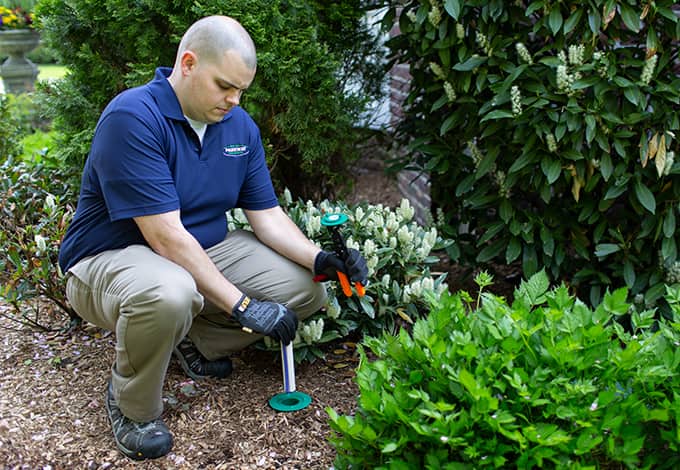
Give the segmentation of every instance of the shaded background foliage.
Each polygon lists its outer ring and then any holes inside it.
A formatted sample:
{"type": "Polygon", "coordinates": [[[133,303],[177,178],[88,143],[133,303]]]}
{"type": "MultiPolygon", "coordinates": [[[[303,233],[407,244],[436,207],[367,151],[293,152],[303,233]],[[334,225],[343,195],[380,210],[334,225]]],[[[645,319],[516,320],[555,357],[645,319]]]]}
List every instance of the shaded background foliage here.
{"type": "Polygon", "coordinates": [[[348,165],[358,157],[356,146],[346,143],[361,140],[363,131],[356,125],[367,104],[380,94],[381,49],[369,25],[364,21],[365,1],[349,0],[328,5],[321,2],[248,0],[207,2],[138,0],[132,4],[118,0],[44,0],[38,7],[44,40],[69,70],[66,79],[41,87],[47,110],[62,138],[59,150],[60,158],[70,165],[81,166],[87,154],[93,130],[100,113],[111,98],[126,88],[142,84],[151,79],[156,66],[172,66],[181,36],[189,25],[201,17],[213,14],[225,14],[238,19],[250,33],[258,49],[258,72],[255,81],[242,100],[242,104],[260,126],[275,182],[279,188],[288,187],[296,194],[306,197],[331,195],[344,183],[348,165]],[[347,34],[357,39],[358,48],[348,49],[342,45],[347,34]],[[360,87],[348,88],[349,78],[360,87]]]}
{"type": "Polygon", "coordinates": [[[413,79],[399,136],[411,150],[399,165],[431,172],[434,204],[445,212],[451,235],[459,241],[449,252],[454,258],[466,263],[519,264],[527,277],[544,265],[553,279],[566,279],[579,293],[597,303],[608,286],[627,285],[633,294],[645,292],[650,302],[660,297],[664,283],[677,271],[677,237],[675,233],[680,191],[677,132],[679,128],[680,80],[678,76],[678,40],[680,33],[677,5],[669,0],[650,2],[595,0],[588,2],[419,0],[393,3],[386,20],[387,27],[397,20],[402,33],[389,41],[393,61],[409,64],[413,79]]]}

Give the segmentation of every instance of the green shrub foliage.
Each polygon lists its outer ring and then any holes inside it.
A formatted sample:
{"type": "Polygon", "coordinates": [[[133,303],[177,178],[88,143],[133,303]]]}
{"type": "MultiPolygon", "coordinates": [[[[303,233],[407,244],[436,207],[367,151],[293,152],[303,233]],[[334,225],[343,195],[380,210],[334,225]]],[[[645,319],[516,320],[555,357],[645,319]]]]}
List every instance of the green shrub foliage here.
{"type": "Polygon", "coordinates": [[[666,294],[673,319],[654,321],[654,310],[638,311],[626,302],[626,287],[607,294],[594,310],[570,294],[564,285],[550,290],[547,274],[541,270],[517,289],[512,306],[496,295],[481,293],[479,306],[465,293],[440,296],[428,318],[416,321],[410,334],[403,329],[398,336],[385,335],[367,340],[370,355],[362,348],[356,379],[361,394],[355,416],[341,415],[329,408],[333,444],[338,452],[336,468],[410,469],[421,468],[676,468],[680,465],[678,378],[677,369],[680,364],[680,291],[676,286],[666,294]],[[633,329],[626,332],[615,318],[630,313],[633,329]]]}
{"type": "Polygon", "coordinates": [[[544,266],[554,279],[566,279],[597,303],[607,286],[627,285],[632,293],[646,292],[650,301],[662,295],[664,279],[678,266],[678,240],[676,233],[680,191],[680,168],[674,158],[678,153],[680,87],[678,45],[680,34],[680,11],[673,1],[640,2],[628,0],[559,1],[507,1],[411,0],[392,8],[385,21],[391,25],[397,13],[401,33],[389,43],[395,60],[409,64],[413,80],[405,108],[407,116],[402,129],[412,151],[404,163],[432,172],[433,198],[447,216],[451,234],[465,228],[451,254],[463,261],[521,263],[526,277],[544,266]]]}
{"type": "MultiPolygon", "coordinates": [[[[296,359],[300,361],[323,356],[321,345],[353,333],[357,336],[377,335],[384,331],[396,332],[401,325],[410,324],[428,312],[427,295],[436,295],[447,289],[446,273],[435,273],[430,268],[440,260],[432,252],[445,248],[449,242],[440,237],[435,227],[423,227],[414,221],[415,210],[406,199],[396,208],[365,204],[350,206],[341,201],[332,202],[325,200],[316,205],[311,201],[293,200],[287,189],[281,197],[281,205],[292,219],[310,239],[325,249],[334,250],[329,231],[321,225],[322,215],[328,213],[341,213],[347,215],[348,222],[339,227],[348,247],[358,249],[367,260],[369,282],[364,297],[346,297],[337,282],[326,283],[330,301],[325,311],[315,315],[301,325],[294,343],[296,359]]],[[[251,229],[242,211],[236,210],[230,214],[230,229],[238,228],[251,229]]],[[[264,343],[268,348],[278,349],[279,345],[265,338],[264,343]]]]}
{"type": "Polygon", "coordinates": [[[40,163],[17,161],[12,158],[4,159],[1,168],[3,177],[0,183],[0,246],[4,255],[0,258],[0,297],[11,310],[3,310],[2,314],[18,322],[47,329],[74,315],[65,298],[62,275],[59,271],[57,261],[59,246],[75,208],[67,203],[75,198],[74,192],[76,177],[71,171],[62,168],[43,156],[40,163]]]}
{"type": "Polygon", "coordinates": [[[380,57],[376,39],[362,20],[364,1],[348,0],[329,6],[321,2],[269,0],[209,1],[141,1],[133,4],[116,0],[46,0],[39,5],[44,40],[69,70],[66,79],[41,87],[57,129],[64,134],[61,150],[64,160],[80,167],[87,153],[93,130],[100,113],[111,98],[123,89],[144,83],[152,78],[155,66],[173,66],[177,46],[186,28],[201,16],[223,14],[237,18],[250,33],[258,49],[258,73],[254,83],[244,96],[242,103],[260,126],[275,179],[281,187],[288,186],[297,194],[331,193],[340,182],[347,167],[358,156],[352,143],[360,137],[354,126],[366,103],[373,97],[366,91],[377,92],[379,60],[367,60],[380,57]],[[362,47],[349,50],[341,46],[346,34],[363,41],[362,47]],[[347,75],[358,81],[360,92],[345,93],[347,75]]]}
{"type": "Polygon", "coordinates": [[[0,95],[0,122],[2,122],[2,126],[0,126],[0,160],[20,154],[20,136],[17,134],[21,126],[15,115],[13,114],[10,95],[0,95]]]}

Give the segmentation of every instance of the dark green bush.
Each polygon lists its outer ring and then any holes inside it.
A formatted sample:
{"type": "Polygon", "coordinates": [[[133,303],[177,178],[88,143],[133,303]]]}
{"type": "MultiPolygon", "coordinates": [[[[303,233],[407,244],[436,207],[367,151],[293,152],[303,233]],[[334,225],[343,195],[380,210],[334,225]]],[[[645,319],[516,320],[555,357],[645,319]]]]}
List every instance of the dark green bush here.
{"type": "MultiPolygon", "coordinates": [[[[527,277],[544,266],[553,279],[564,279],[597,304],[607,286],[626,284],[634,294],[645,292],[651,302],[663,293],[663,283],[678,263],[676,226],[680,195],[680,167],[674,159],[680,150],[676,134],[680,128],[680,84],[678,54],[680,32],[677,5],[670,0],[643,2],[628,0],[559,1],[503,1],[407,0],[398,19],[402,33],[389,43],[395,60],[410,64],[413,79],[402,132],[412,151],[404,163],[431,172],[433,198],[449,219],[450,231],[459,241],[450,254],[466,262],[520,263],[527,277]]],[[[394,6],[385,21],[391,25],[398,7],[394,6]]]]}
{"type": "Polygon", "coordinates": [[[0,158],[5,158],[16,155],[20,153],[20,137],[18,133],[20,125],[16,117],[12,112],[12,108],[10,102],[10,96],[6,95],[0,95],[0,122],[3,124],[0,127],[0,158]]]}
{"type": "Polygon", "coordinates": [[[377,46],[361,49],[362,60],[342,69],[348,60],[340,41],[345,41],[344,32],[369,40],[368,29],[360,20],[364,2],[357,0],[344,1],[335,6],[326,6],[322,2],[251,0],[205,2],[195,1],[141,1],[133,5],[119,0],[46,0],[39,5],[44,40],[71,73],[61,82],[42,87],[56,127],[65,137],[61,150],[70,164],[80,166],[85,157],[94,126],[101,110],[114,95],[126,88],[144,83],[150,79],[156,66],[173,66],[178,41],[187,27],[202,16],[213,14],[228,14],[242,22],[253,38],[258,49],[258,73],[254,83],[244,97],[243,104],[260,126],[276,182],[300,194],[329,193],[342,180],[348,166],[357,156],[355,142],[360,134],[354,125],[366,102],[372,98],[366,91],[376,91],[374,68],[366,56],[378,53],[377,46]],[[344,73],[349,70],[359,81],[361,94],[345,93],[344,73]]]}
{"type": "Polygon", "coordinates": [[[549,290],[548,278],[542,270],[518,288],[512,307],[495,295],[481,293],[479,306],[465,293],[439,298],[428,318],[416,322],[410,335],[403,329],[399,335],[368,339],[371,356],[362,349],[356,379],[361,394],[355,416],[339,415],[330,408],[332,442],[338,452],[336,468],[408,469],[521,468],[677,468],[680,464],[680,438],[678,434],[680,412],[678,367],[680,363],[680,287],[669,288],[666,297],[671,307],[671,320],[654,320],[654,310],[638,311],[626,302],[628,291],[624,288],[608,294],[594,311],[569,293],[565,286],[549,290]],[[632,331],[626,332],[615,318],[631,313],[632,331]]]}

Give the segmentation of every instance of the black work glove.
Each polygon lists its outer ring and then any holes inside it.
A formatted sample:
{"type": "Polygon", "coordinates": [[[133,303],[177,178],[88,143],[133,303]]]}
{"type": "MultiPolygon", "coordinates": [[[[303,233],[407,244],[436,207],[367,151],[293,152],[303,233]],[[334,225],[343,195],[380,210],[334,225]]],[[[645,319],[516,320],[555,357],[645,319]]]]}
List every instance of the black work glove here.
{"type": "Polygon", "coordinates": [[[324,275],[329,280],[338,280],[337,271],[344,273],[351,282],[359,282],[363,285],[367,285],[367,278],[368,270],[365,258],[356,249],[350,248],[347,251],[347,256],[344,261],[333,252],[327,251],[323,251],[319,252],[315,259],[314,266],[314,275],[324,275]]]}
{"type": "Polygon", "coordinates": [[[235,319],[243,326],[255,332],[260,333],[280,341],[284,344],[290,343],[295,337],[298,321],[296,314],[291,310],[280,304],[272,302],[258,301],[247,296],[244,294],[234,307],[232,313],[235,319]]]}

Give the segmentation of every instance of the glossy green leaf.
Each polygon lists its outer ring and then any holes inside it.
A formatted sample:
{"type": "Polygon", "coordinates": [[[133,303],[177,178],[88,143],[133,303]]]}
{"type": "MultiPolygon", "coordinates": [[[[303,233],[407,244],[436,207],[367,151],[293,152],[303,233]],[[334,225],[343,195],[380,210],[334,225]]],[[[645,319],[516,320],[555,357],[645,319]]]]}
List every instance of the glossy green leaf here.
{"type": "Polygon", "coordinates": [[[634,191],[637,199],[644,208],[648,210],[651,214],[655,214],[656,206],[656,201],[654,195],[649,188],[640,181],[636,181],[634,185],[634,191]]]}
{"type": "Polygon", "coordinates": [[[461,71],[471,71],[477,67],[483,64],[487,61],[487,57],[476,56],[472,56],[464,62],[455,64],[452,70],[461,71]]]}
{"type": "Polygon", "coordinates": [[[557,160],[546,158],[541,159],[541,168],[543,173],[546,177],[548,184],[553,184],[559,177],[561,175],[562,169],[560,162],[557,160]]]}
{"type": "Polygon", "coordinates": [[[505,246],[505,241],[501,239],[493,242],[489,245],[482,249],[478,254],[476,258],[477,262],[487,262],[498,257],[502,253],[505,246]]]}
{"type": "Polygon", "coordinates": [[[674,237],[670,238],[664,238],[661,245],[661,250],[662,256],[664,260],[673,263],[677,258],[677,245],[674,237]]]}
{"type": "Polygon", "coordinates": [[[518,258],[521,253],[522,245],[521,241],[517,237],[513,237],[508,244],[505,255],[506,263],[510,264],[518,258]]]}
{"type": "Polygon", "coordinates": [[[621,16],[626,27],[632,31],[637,32],[640,30],[640,14],[634,9],[625,2],[620,2],[619,5],[621,16]]]}
{"type": "Polygon", "coordinates": [[[579,23],[583,15],[583,9],[579,8],[574,11],[571,14],[568,18],[564,23],[563,31],[565,35],[569,34],[579,23]]]}
{"type": "Polygon", "coordinates": [[[601,16],[597,9],[590,9],[588,16],[588,23],[591,31],[595,34],[599,33],[601,26],[601,16]]]}
{"type": "Polygon", "coordinates": [[[636,278],[635,270],[633,264],[630,260],[626,260],[624,263],[623,277],[627,287],[631,288],[634,286],[636,278]]]}
{"type": "Polygon", "coordinates": [[[461,11],[461,2],[457,0],[445,0],[444,4],[444,8],[448,14],[452,17],[457,21],[458,21],[461,11]]]}
{"type": "Polygon", "coordinates": [[[610,154],[606,153],[601,156],[600,162],[600,171],[605,181],[608,181],[611,176],[613,172],[613,165],[612,160],[610,154]]]}
{"type": "Polygon", "coordinates": [[[548,18],[548,22],[553,35],[556,35],[560,30],[562,26],[563,22],[563,18],[560,9],[560,3],[554,3],[551,10],[550,14],[548,18]]]}
{"type": "Polygon", "coordinates": [[[602,243],[604,244],[599,244],[595,246],[595,255],[599,257],[605,257],[613,253],[620,251],[621,247],[617,244],[607,243],[602,243]]]}
{"type": "Polygon", "coordinates": [[[490,112],[483,117],[480,122],[484,122],[488,120],[504,119],[511,118],[513,117],[513,113],[511,111],[501,110],[495,110],[490,112]]]}
{"type": "Polygon", "coordinates": [[[671,205],[670,211],[669,209],[664,219],[663,228],[663,232],[665,237],[669,238],[674,236],[676,228],[676,218],[674,209],[671,205]]]}

